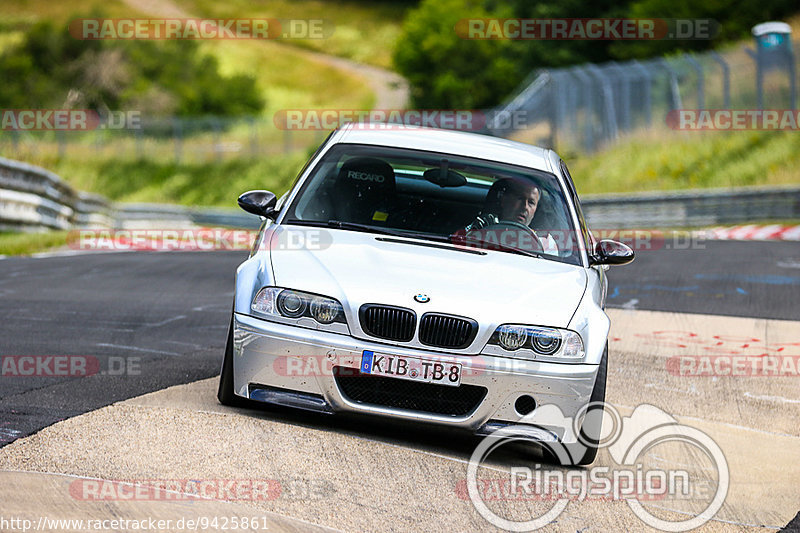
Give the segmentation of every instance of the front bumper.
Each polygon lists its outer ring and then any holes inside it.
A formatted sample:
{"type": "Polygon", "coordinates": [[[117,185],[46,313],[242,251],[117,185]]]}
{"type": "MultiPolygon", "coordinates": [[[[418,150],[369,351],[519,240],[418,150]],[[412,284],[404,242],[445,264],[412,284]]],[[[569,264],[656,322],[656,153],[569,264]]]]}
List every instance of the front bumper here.
{"type": "Polygon", "coordinates": [[[523,416],[514,407],[520,395],[532,396],[538,407],[523,419],[525,423],[545,428],[562,442],[575,442],[575,424],[573,420],[589,401],[599,365],[583,364],[564,364],[520,360],[491,356],[452,355],[359,339],[346,335],[282,324],[234,313],[233,322],[233,347],[234,393],[245,398],[324,412],[342,412],[370,414],[417,422],[426,422],[464,429],[476,434],[486,434],[494,427],[519,423],[523,416]],[[438,361],[462,363],[463,367],[461,385],[471,385],[486,388],[486,396],[467,414],[441,414],[355,401],[344,393],[334,377],[333,366],[350,369],[357,375],[363,350],[438,361]]]}

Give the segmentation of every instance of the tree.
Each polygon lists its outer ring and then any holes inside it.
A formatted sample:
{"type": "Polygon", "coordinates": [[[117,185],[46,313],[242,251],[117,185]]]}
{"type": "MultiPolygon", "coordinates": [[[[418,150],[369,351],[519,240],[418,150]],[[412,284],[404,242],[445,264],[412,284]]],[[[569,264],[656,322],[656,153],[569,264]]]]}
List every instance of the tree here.
{"type": "Polygon", "coordinates": [[[521,80],[526,73],[513,61],[512,42],[499,40],[476,40],[464,39],[456,33],[455,28],[462,18],[483,18],[510,15],[499,8],[495,11],[486,10],[478,0],[424,0],[417,9],[410,11],[405,23],[394,54],[394,65],[410,81],[413,106],[420,108],[438,108],[479,109],[495,105],[499,98],[511,91],[521,80]]]}

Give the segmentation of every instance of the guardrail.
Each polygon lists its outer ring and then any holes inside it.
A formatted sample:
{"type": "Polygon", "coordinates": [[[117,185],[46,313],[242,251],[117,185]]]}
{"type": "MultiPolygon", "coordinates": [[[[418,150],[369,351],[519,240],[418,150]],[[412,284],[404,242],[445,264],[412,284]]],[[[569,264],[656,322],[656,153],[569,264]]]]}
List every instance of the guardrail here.
{"type": "MultiPolygon", "coordinates": [[[[76,191],[55,174],[42,168],[0,157],[0,229],[70,229],[75,227],[160,228],[215,226],[258,228],[259,219],[234,208],[194,208],[164,204],[114,204],[102,196],[76,191]]],[[[584,196],[582,203],[588,223],[594,229],[699,227],[751,221],[800,219],[800,186],[752,187],[734,189],[584,196]]]]}
{"type": "Polygon", "coordinates": [[[218,208],[194,208],[165,204],[117,204],[116,217],[116,226],[124,228],[139,228],[150,227],[154,228],[208,226],[218,226],[242,228],[258,228],[260,224],[260,219],[237,208],[230,209],[218,208]]]}
{"type": "Polygon", "coordinates": [[[258,218],[236,209],[208,208],[193,208],[163,204],[116,204],[100,195],[77,191],[55,174],[38,166],[0,157],[0,229],[21,230],[53,229],[66,230],[77,227],[116,228],[218,226],[257,228],[259,224],[258,218]]]}
{"type": "Polygon", "coordinates": [[[600,229],[698,227],[754,221],[800,219],[800,186],[750,187],[682,192],[653,192],[649,193],[584,196],[581,201],[589,227],[600,229]]]}

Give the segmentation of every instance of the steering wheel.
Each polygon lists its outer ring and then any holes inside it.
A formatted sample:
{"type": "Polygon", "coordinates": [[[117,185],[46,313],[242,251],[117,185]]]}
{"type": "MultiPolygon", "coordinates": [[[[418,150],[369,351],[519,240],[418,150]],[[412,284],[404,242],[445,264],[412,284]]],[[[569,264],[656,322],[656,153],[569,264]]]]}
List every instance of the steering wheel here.
{"type": "MultiPolygon", "coordinates": [[[[479,233],[494,232],[498,234],[495,240],[501,244],[527,251],[539,253],[544,252],[543,247],[535,231],[527,225],[514,221],[503,221],[492,223],[479,230],[473,230],[469,233],[479,233]],[[515,242],[507,243],[501,235],[505,232],[517,232],[520,230],[525,230],[531,235],[530,244],[528,244],[528,239],[522,240],[517,238],[515,242]]],[[[492,242],[488,239],[487,242],[492,242]]]]}

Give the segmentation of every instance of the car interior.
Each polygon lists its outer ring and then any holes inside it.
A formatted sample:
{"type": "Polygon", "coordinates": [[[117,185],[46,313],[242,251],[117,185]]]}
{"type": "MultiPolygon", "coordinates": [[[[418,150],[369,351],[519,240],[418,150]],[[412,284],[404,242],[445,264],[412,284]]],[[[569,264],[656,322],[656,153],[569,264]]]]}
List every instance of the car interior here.
{"type": "Polygon", "coordinates": [[[560,187],[554,179],[539,178],[535,176],[499,172],[495,169],[456,163],[447,160],[382,158],[356,155],[325,163],[317,170],[323,177],[316,175],[300,198],[294,210],[295,217],[302,220],[325,222],[332,220],[438,235],[451,235],[463,229],[491,205],[497,188],[492,186],[504,179],[534,179],[542,193],[530,227],[541,237],[550,234],[560,235],[560,243],[571,227],[560,187]]]}

